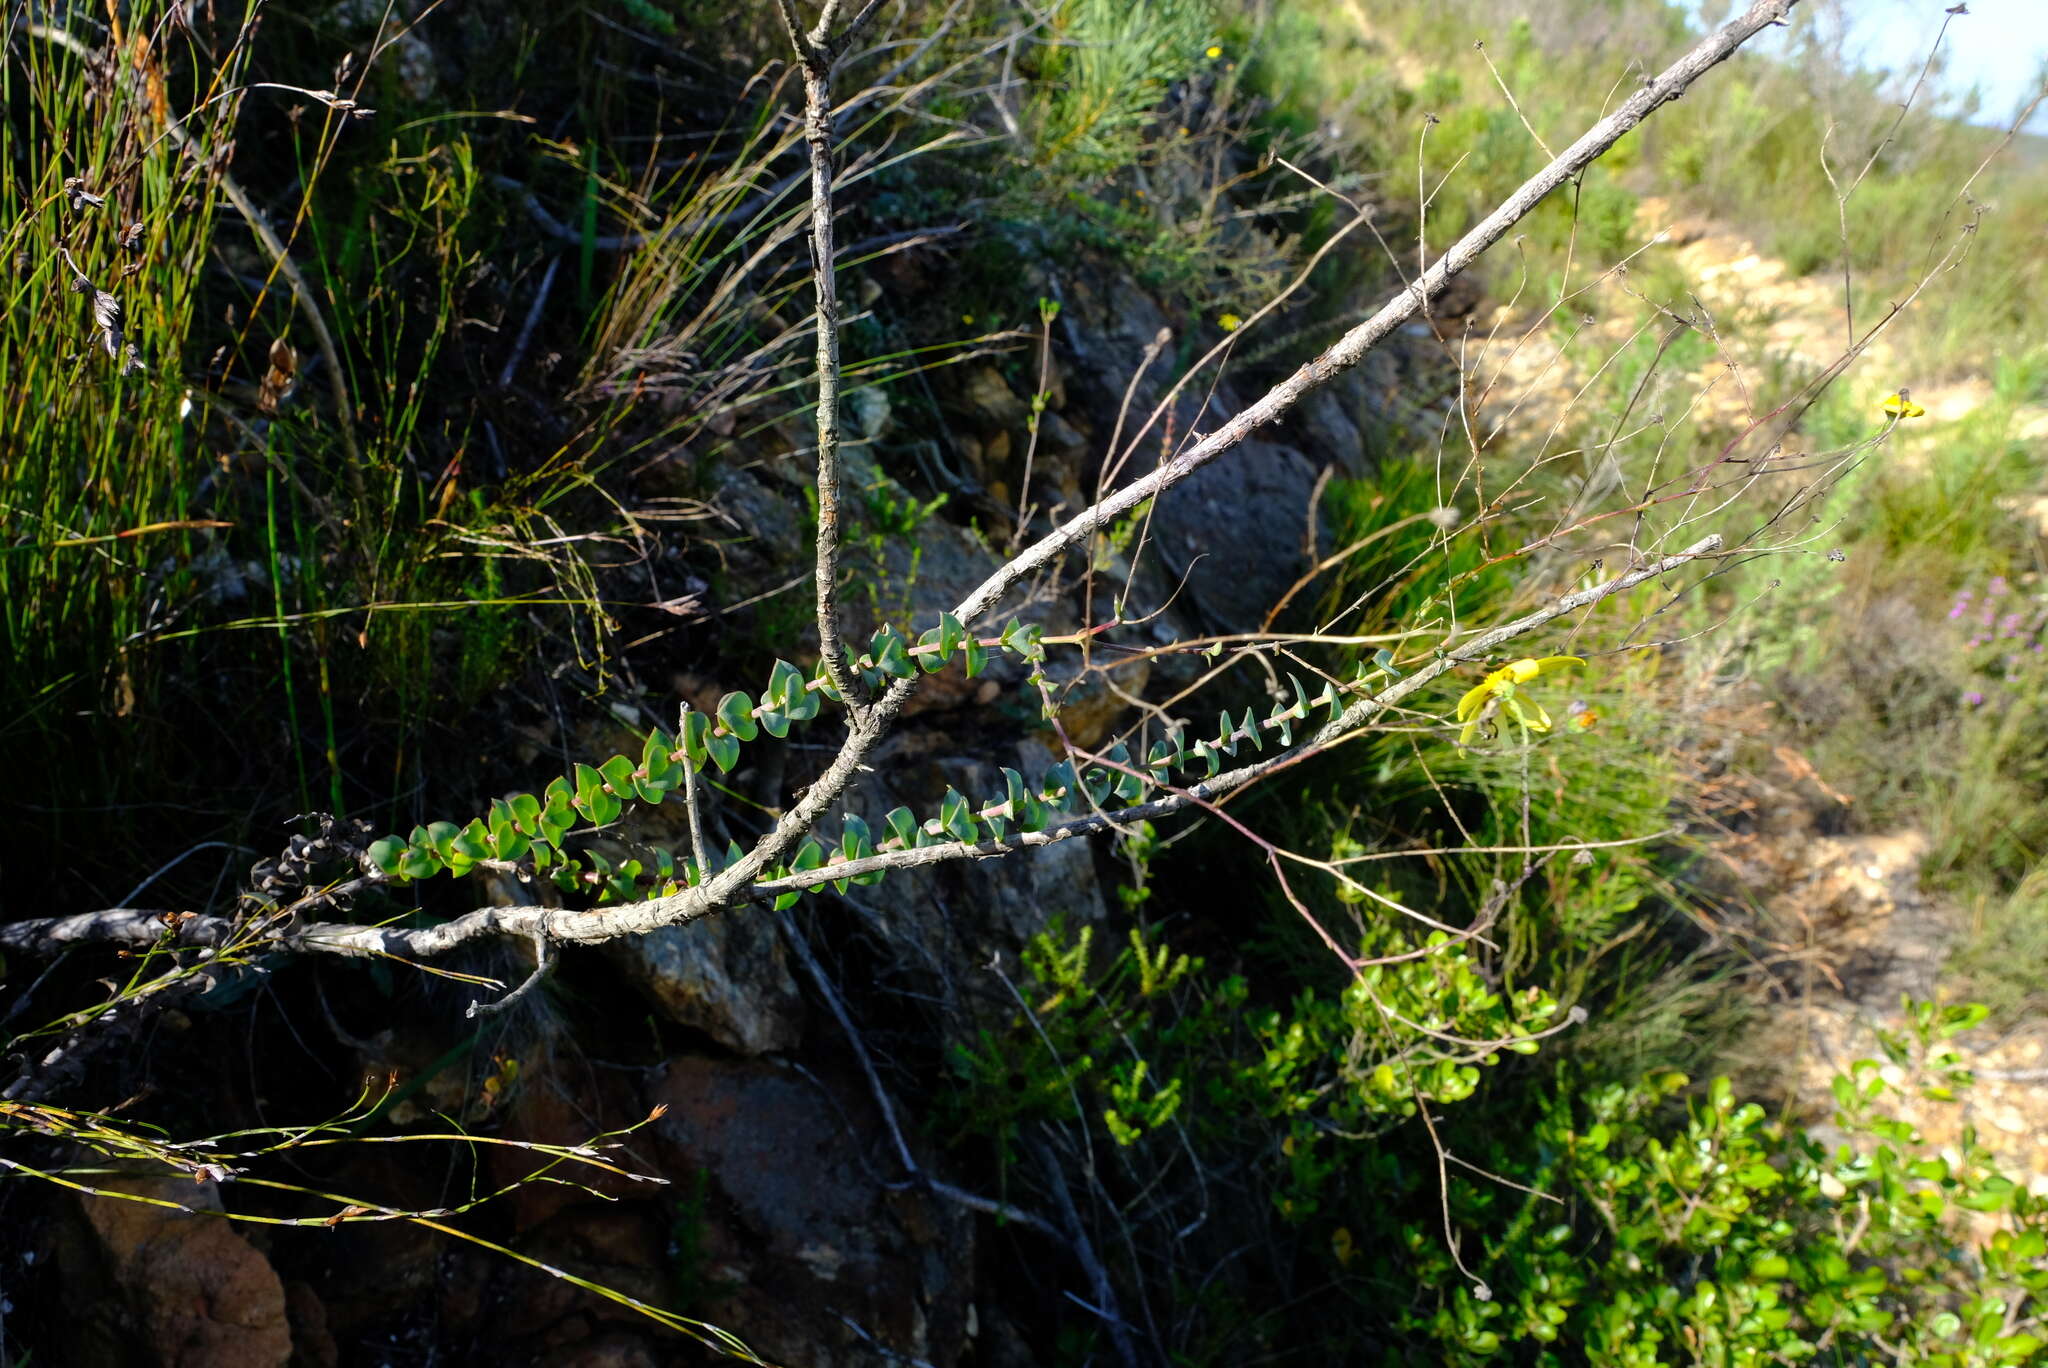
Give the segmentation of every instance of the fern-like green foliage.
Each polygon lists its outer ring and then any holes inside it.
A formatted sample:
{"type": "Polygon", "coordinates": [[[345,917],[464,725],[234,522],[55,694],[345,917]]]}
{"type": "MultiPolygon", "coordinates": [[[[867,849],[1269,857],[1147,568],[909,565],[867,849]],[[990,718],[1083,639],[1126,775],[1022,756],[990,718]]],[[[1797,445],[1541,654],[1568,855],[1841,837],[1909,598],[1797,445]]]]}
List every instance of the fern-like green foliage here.
{"type": "Polygon", "coordinates": [[[1066,0],[1052,7],[1052,37],[1031,125],[1036,135],[1036,159],[1043,167],[1086,175],[1132,163],[1141,132],[1170,85],[1204,63],[1216,19],[1212,0],[1066,0]]]}
{"type": "MultiPolygon", "coordinates": [[[[657,850],[652,868],[637,858],[614,864],[594,850],[571,856],[565,843],[580,822],[600,828],[617,820],[631,801],[657,806],[710,764],[729,774],[745,746],[765,733],[776,740],[819,715],[823,699],[843,703],[821,662],[809,677],[794,664],[777,659],[759,701],[740,691],[725,694],[712,713],[686,712],[678,733],[657,729],[647,736],[637,759],[621,754],[551,781],[540,796],[521,792],[493,802],[488,813],[463,825],[441,820],[374,841],[367,854],[385,879],[398,883],[526,864],[567,891],[593,891],[601,903],[669,895],[697,884],[742,853],[731,843],[720,865],[706,870],[657,850]]],[[[864,817],[847,814],[836,852],[808,837],[770,880],[884,853],[952,842],[1004,841],[1012,831],[1039,833],[1061,817],[1141,801],[1196,760],[1212,778],[1243,744],[1262,751],[1270,731],[1284,747],[1294,743],[1294,728],[1319,707],[1333,720],[1343,711],[1348,693],[1327,682],[1315,696],[1291,675],[1292,702],[1277,703],[1262,720],[1249,707],[1239,719],[1221,712],[1214,737],[1188,741],[1184,726],[1153,743],[1140,766],[1122,742],[1110,749],[1100,765],[1055,764],[1035,783],[1004,767],[1004,795],[979,805],[950,788],[938,814],[922,821],[906,806],[886,814],[880,840],[864,817]]],[[[1046,655],[1043,628],[1013,620],[1000,635],[983,641],[948,613],[913,643],[890,625],[880,628],[853,667],[870,687],[943,669],[957,656],[970,679],[985,670],[992,650],[1013,654],[1038,670],[1046,655]]],[[[1360,667],[1353,689],[1397,674],[1390,653],[1381,651],[1371,669],[1360,667]]],[[[880,882],[884,871],[872,870],[834,882],[838,890],[880,882]]],[[[778,909],[793,905],[799,895],[784,891],[774,901],[778,909]]]]}

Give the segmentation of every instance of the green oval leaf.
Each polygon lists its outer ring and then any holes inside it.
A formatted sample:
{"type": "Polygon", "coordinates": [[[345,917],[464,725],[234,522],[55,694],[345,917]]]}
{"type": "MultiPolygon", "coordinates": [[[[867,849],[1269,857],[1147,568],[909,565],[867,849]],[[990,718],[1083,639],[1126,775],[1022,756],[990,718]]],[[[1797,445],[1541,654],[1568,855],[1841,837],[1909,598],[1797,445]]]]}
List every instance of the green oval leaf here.
{"type": "Polygon", "coordinates": [[[813,679],[817,685],[816,692],[836,703],[843,703],[844,699],[831,680],[829,670],[822,658],[814,669],[813,679]]]}
{"type": "Polygon", "coordinates": [[[606,761],[599,769],[612,795],[623,803],[632,799],[636,792],[636,767],[632,761],[623,755],[615,755],[606,761]]]}
{"type": "Polygon", "coordinates": [[[687,761],[701,772],[708,758],[708,738],[712,728],[712,719],[702,712],[694,710],[685,715],[681,745],[687,761]]]}
{"type": "Polygon", "coordinates": [[[939,820],[942,828],[956,840],[965,843],[973,843],[980,838],[975,817],[967,799],[950,786],[943,801],[939,820]]]}
{"type": "Polygon", "coordinates": [[[518,828],[530,837],[538,831],[542,807],[541,801],[531,793],[514,793],[506,800],[518,828]]]}
{"type": "Polygon", "coordinates": [[[366,852],[373,865],[386,876],[397,876],[406,847],[405,843],[395,836],[387,836],[372,843],[366,852]]]}
{"type": "Polygon", "coordinates": [[[875,633],[869,654],[876,668],[883,674],[896,679],[912,679],[919,671],[909,654],[906,639],[892,628],[884,627],[875,633]]]}
{"type": "Polygon", "coordinates": [[[718,720],[724,729],[741,742],[748,742],[756,739],[758,732],[753,714],[753,702],[745,692],[734,692],[724,695],[717,707],[718,720]]]}
{"type": "Polygon", "coordinates": [[[427,825],[424,831],[426,842],[436,855],[444,861],[452,861],[455,856],[454,842],[461,829],[451,822],[437,821],[427,825]]]}

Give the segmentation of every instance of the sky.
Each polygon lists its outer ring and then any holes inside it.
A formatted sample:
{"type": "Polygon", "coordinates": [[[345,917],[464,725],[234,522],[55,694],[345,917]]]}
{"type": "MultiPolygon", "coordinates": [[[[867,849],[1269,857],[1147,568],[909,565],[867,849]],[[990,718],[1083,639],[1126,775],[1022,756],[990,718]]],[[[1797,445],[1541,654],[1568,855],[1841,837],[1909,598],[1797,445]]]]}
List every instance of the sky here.
{"type": "MultiPolygon", "coordinates": [[[[2048,0],[1968,0],[1968,13],[1954,19],[1942,48],[1947,58],[1946,83],[1957,89],[1978,84],[1986,95],[1979,122],[2006,124],[2018,104],[2040,88],[2044,61],[2048,61],[2048,0]]],[[[1850,49],[1871,65],[1902,66],[1923,60],[1948,6],[1928,0],[1843,0],[1841,8],[1848,25],[1850,49]]],[[[2048,103],[2028,125],[2033,132],[2048,132],[2048,103]]]]}
{"type": "MultiPolygon", "coordinates": [[[[2044,62],[2048,62],[2048,0],[1967,0],[1968,14],[1955,17],[1941,46],[1945,64],[1939,80],[1957,93],[1976,84],[1984,95],[1978,122],[2006,126],[2018,105],[2040,88],[2044,62]]],[[[1867,66],[1917,71],[1926,56],[1953,0],[1811,0],[1801,8],[1813,13],[1832,31],[1838,23],[1846,30],[1846,51],[1867,66]]],[[[1699,0],[1698,11],[1718,19],[1741,7],[1732,0],[1699,0]]],[[[2031,132],[2048,134],[2048,102],[2028,125],[2031,132]]]]}

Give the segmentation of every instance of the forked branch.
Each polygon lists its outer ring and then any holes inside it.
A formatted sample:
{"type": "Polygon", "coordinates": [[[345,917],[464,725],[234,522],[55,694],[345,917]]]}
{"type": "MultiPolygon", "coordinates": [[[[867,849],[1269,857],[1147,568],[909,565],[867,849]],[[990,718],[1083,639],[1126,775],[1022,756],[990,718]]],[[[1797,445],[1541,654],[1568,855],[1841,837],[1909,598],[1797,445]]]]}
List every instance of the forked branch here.
{"type": "MultiPolygon", "coordinates": [[[[1018,832],[1002,840],[944,843],[877,854],[746,886],[731,902],[761,902],[783,893],[810,890],[860,875],[1000,856],[1200,808],[1333,747],[1455,668],[1484,660],[1499,647],[1611,597],[1716,554],[1723,538],[1713,534],[1680,552],[1661,557],[1608,580],[1562,596],[1520,618],[1476,636],[1404,678],[1353,703],[1301,744],[1147,803],[1081,816],[1036,832],[1018,832]]],[[[435,927],[412,930],[314,922],[282,929],[273,943],[276,949],[359,957],[431,958],[475,941],[515,935],[542,941],[594,943],[692,920],[718,908],[697,905],[701,887],[667,898],[601,909],[485,908],[435,927]]],[[[181,917],[154,910],[110,909],[89,914],[0,925],[0,950],[92,942],[150,946],[170,935],[182,943],[206,948],[228,942],[236,924],[221,917],[181,917]]]]}
{"type": "MultiPolygon", "coordinates": [[[[899,850],[765,882],[761,879],[804,841],[868,765],[918,683],[915,672],[864,698],[839,639],[836,617],[838,458],[838,350],[832,279],[829,122],[811,130],[820,373],[817,580],[819,631],[830,681],[853,710],[846,740],[823,772],[750,851],[702,882],[668,896],[597,909],[483,908],[439,926],[408,930],[324,923],[281,926],[271,944],[282,950],[361,956],[434,957],[478,940],[507,936],[590,943],[682,924],[727,907],[876,870],[1003,854],[1209,803],[1328,747],[1451,670],[1570,613],[1718,551],[1718,536],[1644,565],[1451,647],[1407,678],[1348,705],[1329,725],[1298,745],[1185,790],[1121,812],[1097,813],[1010,839],[899,850]]],[[[1291,410],[1303,397],[1343,372],[1410,318],[1551,193],[1580,174],[1614,143],[1767,26],[1783,20],[1794,0],[1757,0],[1743,15],[1706,38],[1573,143],[1370,317],[1212,434],[1090,507],[1007,562],[957,605],[953,616],[971,624],[1023,579],[1052,564],[1137,504],[1169,490],[1291,410]]],[[[0,926],[0,946],[33,948],[59,940],[157,940],[165,930],[152,914],[115,911],[78,918],[0,926]]],[[[789,37],[805,68],[808,111],[830,111],[830,71],[849,37],[880,8],[872,0],[835,41],[825,33],[838,8],[828,4],[824,23],[806,34],[789,0],[777,0],[789,37]]],[[[180,918],[182,938],[203,945],[233,925],[224,918],[180,918]]]]}

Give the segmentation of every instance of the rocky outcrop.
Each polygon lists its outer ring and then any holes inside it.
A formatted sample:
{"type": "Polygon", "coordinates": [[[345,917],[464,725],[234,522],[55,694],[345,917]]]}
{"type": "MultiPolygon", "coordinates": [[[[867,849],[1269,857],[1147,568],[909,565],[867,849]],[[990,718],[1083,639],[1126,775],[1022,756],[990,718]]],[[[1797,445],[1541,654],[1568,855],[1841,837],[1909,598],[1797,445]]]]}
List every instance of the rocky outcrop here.
{"type": "Polygon", "coordinates": [[[1254,440],[1245,442],[1230,458],[1211,463],[1157,500],[1153,523],[1160,553],[1200,610],[1207,626],[1217,632],[1253,631],[1309,565],[1310,548],[1317,543],[1312,502],[1318,469],[1307,457],[1290,447],[1254,440]]]}
{"type": "Polygon", "coordinates": [[[70,1363],[86,1368],[257,1368],[288,1363],[294,1351],[285,1288],[264,1254],[222,1216],[219,1194],[212,1181],[154,1168],[117,1173],[94,1180],[106,1195],[80,1196],[58,1245],[63,1299],[77,1332],[67,1349],[70,1363]]]}
{"type": "Polygon", "coordinates": [[[804,1006],[770,918],[743,910],[608,943],[604,950],[669,1020],[705,1033],[723,1047],[745,1056],[792,1049],[802,1040],[804,1006]]]}
{"type": "Polygon", "coordinates": [[[696,1238],[704,1255],[703,1276],[716,1291],[704,1318],[736,1329],[763,1358],[795,1368],[855,1368],[921,1362],[944,1368],[959,1361],[965,1348],[975,1232],[968,1216],[894,1180],[899,1164],[882,1142],[881,1127],[866,1096],[820,1076],[763,1061],[723,1061],[685,1057],[670,1060],[651,1083],[649,1101],[668,1108],[657,1126],[667,1169],[708,1174],[709,1188],[696,1238]]]}

